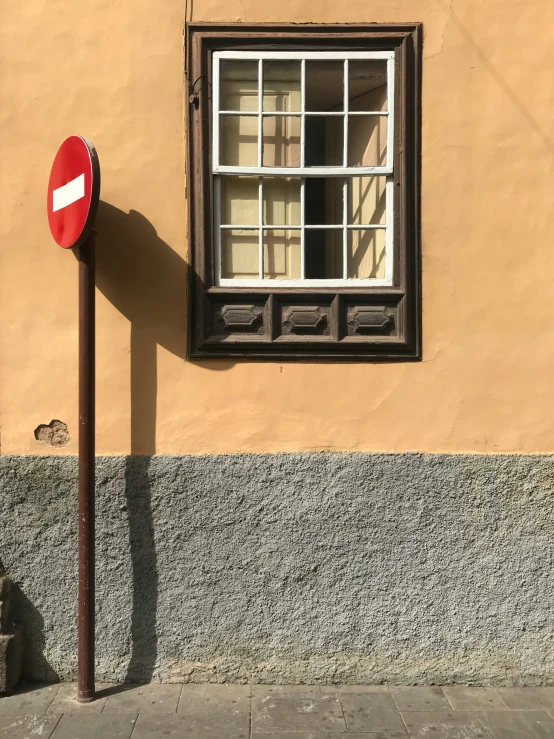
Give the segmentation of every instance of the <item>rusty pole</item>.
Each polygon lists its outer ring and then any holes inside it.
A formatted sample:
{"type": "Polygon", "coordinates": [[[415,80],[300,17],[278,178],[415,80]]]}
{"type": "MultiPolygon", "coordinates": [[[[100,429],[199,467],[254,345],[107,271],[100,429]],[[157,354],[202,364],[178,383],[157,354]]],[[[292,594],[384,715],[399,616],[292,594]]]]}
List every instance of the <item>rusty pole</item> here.
{"type": "Polygon", "coordinates": [[[79,581],[78,614],[78,702],[87,703],[95,700],[95,476],[95,232],[94,228],[79,250],[79,506],[79,581]]]}

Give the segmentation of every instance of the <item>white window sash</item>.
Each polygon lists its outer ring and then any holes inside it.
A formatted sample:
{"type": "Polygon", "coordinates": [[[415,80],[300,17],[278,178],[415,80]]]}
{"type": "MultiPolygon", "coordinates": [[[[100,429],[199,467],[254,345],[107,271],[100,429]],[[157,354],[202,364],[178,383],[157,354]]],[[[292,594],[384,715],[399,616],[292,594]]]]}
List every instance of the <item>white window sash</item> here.
{"type": "Polygon", "coordinates": [[[220,51],[213,54],[213,131],[212,174],[214,178],[214,202],[215,284],[222,287],[303,287],[307,288],[360,287],[384,287],[393,285],[394,256],[393,251],[393,203],[394,193],[393,172],[394,150],[394,83],[395,53],[390,51],[350,52],[264,52],[220,51]],[[309,177],[357,177],[361,176],[386,176],[386,224],[347,225],[347,196],[348,180],[345,180],[343,195],[343,223],[335,225],[309,225],[310,229],[343,229],[343,279],[305,279],[305,231],[307,227],[304,221],[305,179],[309,177]],[[344,62],[344,111],[305,112],[305,61],[322,60],[339,60],[344,62]],[[387,60],[387,111],[348,111],[348,61],[353,60],[371,60],[387,60]],[[387,160],[385,166],[347,167],[349,116],[365,116],[384,116],[387,120],[387,160]],[[344,116],[343,166],[305,167],[305,118],[311,116],[344,116]],[[263,111],[263,64],[264,60],[301,60],[301,109],[297,111],[263,111]],[[286,167],[262,166],[263,148],[263,117],[276,115],[301,117],[301,134],[300,167],[286,167]],[[258,167],[220,165],[220,115],[258,116],[258,167]],[[258,61],[258,110],[234,111],[220,110],[220,60],[247,60],[258,61]],[[259,224],[249,225],[222,224],[220,220],[221,210],[221,179],[220,175],[246,175],[259,177],[259,224]],[[221,234],[224,229],[243,230],[259,230],[259,279],[233,279],[221,277],[222,263],[221,234]],[[296,225],[263,225],[263,176],[301,178],[300,208],[301,212],[301,223],[296,225]],[[347,278],[348,231],[385,229],[385,278],[347,278]],[[300,230],[301,279],[264,279],[264,256],[263,235],[265,230],[300,230]]]}

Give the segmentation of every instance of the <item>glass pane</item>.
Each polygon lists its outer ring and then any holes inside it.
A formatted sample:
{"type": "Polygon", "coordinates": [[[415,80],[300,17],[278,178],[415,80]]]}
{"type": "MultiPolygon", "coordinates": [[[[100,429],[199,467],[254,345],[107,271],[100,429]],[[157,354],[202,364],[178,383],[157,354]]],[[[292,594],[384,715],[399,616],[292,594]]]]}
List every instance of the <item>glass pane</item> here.
{"type": "Polygon", "coordinates": [[[258,178],[252,177],[223,176],[221,180],[221,224],[226,225],[258,225],[259,221],[258,194],[258,178]]]}
{"type": "Polygon", "coordinates": [[[356,111],[387,111],[387,62],[382,60],[349,61],[349,110],[356,111]]]}
{"type": "Polygon", "coordinates": [[[251,230],[232,230],[221,230],[221,277],[225,279],[257,279],[259,275],[259,233],[257,229],[251,230]]]}
{"type": "Polygon", "coordinates": [[[348,151],[348,166],[385,166],[387,153],[387,138],[388,116],[349,116],[348,151]]]}
{"type": "Polygon", "coordinates": [[[385,278],[386,229],[363,230],[353,229],[348,231],[347,255],[348,269],[348,278],[385,278]]]}
{"type": "Polygon", "coordinates": [[[349,178],[348,189],[348,224],[357,225],[377,224],[386,225],[386,177],[355,177],[349,178]]]}
{"type": "Polygon", "coordinates": [[[263,166],[279,166],[296,167],[300,166],[300,139],[301,121],[300,117],[284,116],[269,116],[263,118],[263,166]]]}
{"type": "Polygon", "coordinates": [[[301,279],[301,243],[300,230],[264,230],[264,278],[275,279],[301,279]]]}
{"type": "Polygon", "coordinates": [[[240,116],[220,115],[220,164],[227,166],[258,166],[258,116],[240,116]]]}
{"type": "Polygon", "coordinates": [[[249,111],[258,111],[258,61],[220,61],[220,110],[249,111]]]}
{"type": "Polygon", "coordinates": [[[305,223],[312,225],[331,225],[343,223],[343,178],[314,178],[310,177],[305,179],[305,223]]]}
{"type": "Polygon", "coordinates": [[[306,229],[305,234],[305,279],[339,279],[343,277],[343,229],[329,230],[318,230],[306,229]]]}
{"type": "Polygon", "coordinates": [[[305,116],[305,166],[343,166],[343,158],[344,116],[305,116]]]}
{"type": "Polygon", "coordinates": [[[301,67],[299,61],[264,61],[263,66],[263,111],[284,111],[299,112],[301,108],[301,67]]]}
{"type": "Polygon", "coordinates": [[[344,110],[344,61],[313,61],[307,60],[306,65],[306,111],[339,111],[344,110]]]}
{"type": "Polygon", "coordinates": [[[300,198],[301,182],[299,178],[263,178],[263,212],[264,224],[275,225],[300,225],[300,198]]]}

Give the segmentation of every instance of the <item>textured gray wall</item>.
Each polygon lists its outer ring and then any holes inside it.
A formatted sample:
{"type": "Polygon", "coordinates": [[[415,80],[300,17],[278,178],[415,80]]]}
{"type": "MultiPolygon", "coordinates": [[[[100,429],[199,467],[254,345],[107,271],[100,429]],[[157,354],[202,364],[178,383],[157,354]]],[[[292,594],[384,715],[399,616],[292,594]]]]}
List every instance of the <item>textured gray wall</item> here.
{"type": "MultiPolygon", "coordinates": [[[[553,527],[554,457],[531,456],[316,454],[120,457],[97,459],[97,674],[99,680],[306,682],[352,682],[541,684],[554,683],[554,636],[553,527]]],[[[0,462],[0,555],[16,583],[16,616],[27,632],[26,675],[39,679],[73,679],[76,669],[76,458],[59,457],[1,457],[0,462]]]]}

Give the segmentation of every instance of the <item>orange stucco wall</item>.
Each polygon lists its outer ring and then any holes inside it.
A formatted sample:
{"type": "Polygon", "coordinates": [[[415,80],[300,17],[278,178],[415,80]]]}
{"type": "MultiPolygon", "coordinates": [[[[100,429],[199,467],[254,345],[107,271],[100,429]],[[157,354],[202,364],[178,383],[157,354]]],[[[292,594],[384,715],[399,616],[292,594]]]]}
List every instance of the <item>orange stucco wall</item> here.
{"type": "Polygon", "coordinates": [[[554,3],[540,0],[352,0],[347,3],[295,0],[277,5],[249,0],[199,0],[186,6],[176,0],[92,0],[84,5],[67,0],[29,0],[4,5],[0,31],[1,231],[0,414],[3,454],[75,454],[77,449],[77,263],[73,255],[53,245],[45,216],[45,194],[50,164],[61,141],[70,134],[83,134],[95,143],[101,160],[103,205],[99,217],[97,318],[97,452],[105,454],[333,450],[554,452],[554,291],[551,278],[554,223],[554,3]],[[370,365],[185,362],[186,208],[184,134],[183,36],[185,12],[194,20],[326,22],[423,21],[425,37],[423,75],[423,307],[424,361],[417,364],[370,365]],[[64,450],[53,450],[35,441],[34,428],[55,418],[66,422],[74,439],[64,450]]]}

